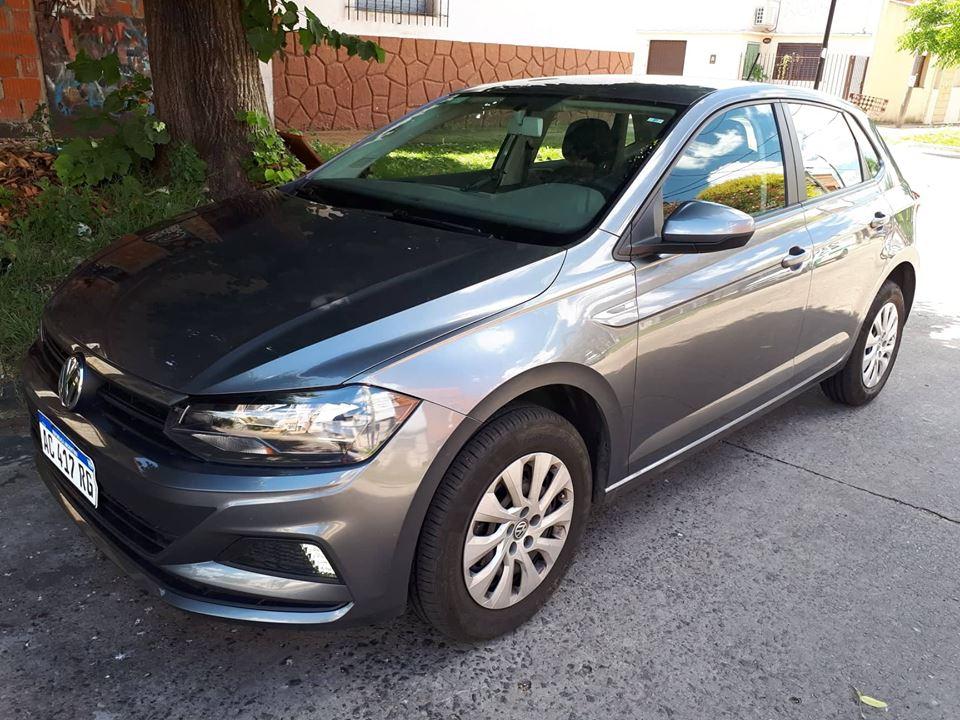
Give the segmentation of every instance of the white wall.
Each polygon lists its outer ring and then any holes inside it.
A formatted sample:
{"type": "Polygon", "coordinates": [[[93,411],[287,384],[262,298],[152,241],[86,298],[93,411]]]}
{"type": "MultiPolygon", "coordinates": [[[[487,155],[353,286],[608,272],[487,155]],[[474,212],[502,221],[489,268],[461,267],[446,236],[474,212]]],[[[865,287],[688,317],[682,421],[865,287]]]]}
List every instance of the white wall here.
{"type": "MultiPolygon", "coordinates": [[[[640,31],[647,32],[670,31],[724,33],[752,31],[755,8],[766,4],[764,0],[670,0],[662,3],[645,0],[640,31]]],[[[780,10],[776,32],[786,34],[811,34],[822,36],[828,14],[829,0],[780,0],[780,10]]],[[[884,0],[838,0],[832,29],[837,35],[875,33],[884,0]]]]}
{"type": "Polygon", "coordinates": [[[707,79],[735,79],[739,77],[743,54],[746,48],[747,39],[745,35],[738,33],[666,33],[642,33],[635,49],[634,72],[638,74],[645,74],[650,40],[662,39],[667,40],[675,39],[687,41],[683,75],[707,79]],[[715,56],[715,61],[710,63],[711,56],[715,56]]]}
{"type": "MultiPolygon", "coordinates": [[[[824,30],[829,8],[829,0],[782,0],[777,32],[785,34],[812,34],[822,36],[824,30]]],[[[838,0],[832,30],[835,35],[872,35],[877,28],[884,0],[838,0]]]]}
{"type": "MultiPolygon", "coordinates": [[[[754,8],[765,4],[764,0],[670,0],[669,2],[651,3],[644,8],[642,28],[637,32],[634,71],[639,74],[645,73],[650,40],[687,40],[684,75],[692,77],[731,79],[739,78],[747,44],[768,37],[773,41],[761,46],[761,53],[775,55],[777,46],[781,42],[821,42],[828,12],[829,0],[781,0],[776,29],[768,32],[753,31],[754,8]],[[711,56],[715,56],[714,64],[709,62],[711,56]]],[[[837,5],[829,47],[831,53],[870,55],[884,0],[840,0],[837,5]]]]}
{"type": "Polygon", "coordinates": [[[305,0],[304,4],[316,13],[326,24],[341,31],[367,35],[425,38],[524,45],[605,50],[634,51],[640,15],[646,13],[647,0],[592,0],[588,3],[578,0],[449,0],[449,25],[445,27],[347,19],[346,0],[305,0]]]}

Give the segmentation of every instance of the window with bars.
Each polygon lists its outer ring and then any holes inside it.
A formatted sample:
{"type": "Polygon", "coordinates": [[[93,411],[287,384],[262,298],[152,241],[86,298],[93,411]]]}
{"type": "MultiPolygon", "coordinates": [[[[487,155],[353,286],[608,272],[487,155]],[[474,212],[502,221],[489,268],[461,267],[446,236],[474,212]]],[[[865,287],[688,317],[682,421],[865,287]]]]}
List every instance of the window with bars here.
{"type": "Polygon", "coordinates": [[[449,0],[347,0],[347,10],[348,18],[352,19],[379,22],[392,22],[400,24],[423,24],[444,25],[448,24],[449,10],[449,0]]]}

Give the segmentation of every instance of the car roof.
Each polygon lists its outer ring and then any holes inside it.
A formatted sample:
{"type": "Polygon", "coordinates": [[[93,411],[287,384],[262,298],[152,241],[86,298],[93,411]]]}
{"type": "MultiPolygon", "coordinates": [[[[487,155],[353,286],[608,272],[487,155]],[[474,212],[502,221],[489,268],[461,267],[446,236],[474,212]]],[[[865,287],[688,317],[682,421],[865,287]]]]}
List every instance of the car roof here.
{"type": "Polygon", "coordinates": [[[807,88],[757,82],[673,76],[596,74],[531,78],[491,83],[463,90],[464,93],[496,92],[535,92],[547,94],[582,96],[599,99],[658,103],[689,106],[709,95],[721,94],[735,100],[772,97],[814,100],[840,106],[848,106],[837,98],[807,88]]]}

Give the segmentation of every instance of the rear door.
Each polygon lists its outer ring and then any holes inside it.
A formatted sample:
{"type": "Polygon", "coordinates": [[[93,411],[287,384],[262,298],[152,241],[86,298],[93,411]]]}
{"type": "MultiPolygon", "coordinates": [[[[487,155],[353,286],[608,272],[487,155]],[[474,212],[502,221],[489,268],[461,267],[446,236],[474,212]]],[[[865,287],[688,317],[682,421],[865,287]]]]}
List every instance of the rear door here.
{"type": "Polygon", "coordinates": [[[786,107],[797,138],[796,154],[800,164],[804,212],[813,247],[813,275],[809,306],[800,341],[798,372],[802,375],[811,375],[839,364],[846,357],[858,334],[862,317],[871,301],[876,283],[885,266],[883,249],[890,227],[891,207],[884,195],[884,172],[879,157],[861,131],[856,136],[853,118],[833,108],[810,103],[787,103],[786,107]]]}
{"type": "Polygon", "coordinates": [[[631,468],[634,474],[654,469],[705,437],[778,397],[796,384],[794,362],[810,284],[809,261],[812,251],[798,200],[790,141],[785,135],[784,118],[775,102],[738,106],[712,117],[683,151],[664,180],[653,206],[640,217],[638,227],[649,219],[647,214],[660,208],[665,219],[682,201],[707,200],[734,207],[756,217],[756,233],[745,247],[715,253],[667,255],[638,259],[636,272],[640,318],[631,468]]]}

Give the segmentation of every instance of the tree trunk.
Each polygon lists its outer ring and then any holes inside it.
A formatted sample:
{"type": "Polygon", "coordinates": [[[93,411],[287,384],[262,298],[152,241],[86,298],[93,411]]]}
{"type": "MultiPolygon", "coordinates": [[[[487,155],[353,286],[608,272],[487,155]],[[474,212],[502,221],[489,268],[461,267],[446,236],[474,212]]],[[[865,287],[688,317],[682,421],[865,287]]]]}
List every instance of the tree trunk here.
{"type": "Polygon", "coordinates": [[[211,193],[218,199],[242,192],[251,187],[241,164],[241,158],[250,151],[246,138],[247,128],[235,118],[240,110],[252,110],[267,115],[266,101],[258,60],[246,40],[240,16],[241,0],[145,0],[144,5],[156,114],[169,127],[172,143],[185,142],[192,144],[207,164],[211,193]]]}

